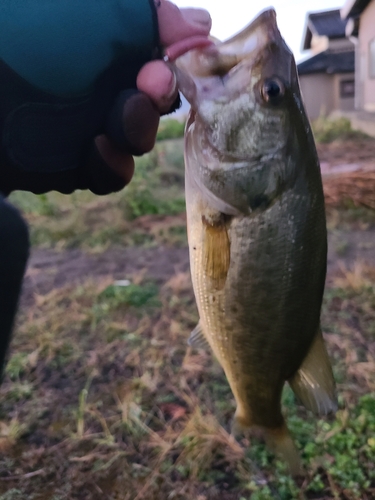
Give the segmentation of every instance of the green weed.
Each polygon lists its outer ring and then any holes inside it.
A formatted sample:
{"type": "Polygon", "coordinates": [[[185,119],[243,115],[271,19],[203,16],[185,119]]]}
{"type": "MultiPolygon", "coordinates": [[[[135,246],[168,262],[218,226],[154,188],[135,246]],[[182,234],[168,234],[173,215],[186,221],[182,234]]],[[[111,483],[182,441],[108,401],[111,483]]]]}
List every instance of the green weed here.
{"type": "Polygon", "coordinates": [[[59,204],[54,201],[52,197],[46,194],[35,195],[31,193],[25,192],[15,192],[10,195],[10,201],[16,205],[23,212],[27,214],[47,216],[55,216],[60,212],[60,208],[59,204]]]}
{"type": "Polygon", "coordinates": [[[34,247],[55,248],[62,250],[68,248],[79,248],[94,252],[104,251],[111,245],[124,245],[128,246],[139,245],[172,244],[187,241],[181,232],[181,223],[176,220],[176,231],[180,232],[176,237],[170,217],[185,212],[184,190],[184,167],[182,143],[179,139],[158,144],[153,152],[136,159],[136,166],[133,180],[123,191],[106,196],[98,197],[87,191],[77,191],[70,195],[62,195],[56,192],[40,195],[35,195],[31,193],[17,192],[11,194],[10,199],[24,214],[30,225],[31,242],[34,247]],[[168,220],[165,228],[161,227],[163,222],[159,219],[160,234],[153,230],[152,224],[145,229],[139,226],[137,219],[143,216],[164,217],[168,220]]]}
{"type": "Polygon", "coordinates": [[[174,119],[169,118],[165,118],[160,121],[160,123],[157,135],[157,140],[160,141],[168,139],[174,139],[183,137],[185,127],[185,123],[174,119]]]}
{"type": "Polygon", "coordinates": [[[315,139],[319,143],[329,143],[337,140],[344,141],[349,139],[366,138],[366,134],[358,131],[354,131],[351,126],[350,120],[343,118],[332,119],[321,117],[311,123],[315,139]]]}
{"type": "Polygon", "coordinates": [[[0,500],[24,500],[25,498],[22,491],[18,489],[14,488],[12,488],[12,489],[8,491],[0,496],[0,500]]]}
{"type": "Polygon", "coordinates": [[[158,293],[158,289],[156,285],[152,283],[148,283],[141,286],[133,284],[126,286],[120,286],[112,285],[106,288],[98,297],[99,302],[104,302],[108,304],[110,308],[116,308],[125,305],[133,306],[138,308],[150,304],[157,305],[159,304],[155,299],[158,293]]]}

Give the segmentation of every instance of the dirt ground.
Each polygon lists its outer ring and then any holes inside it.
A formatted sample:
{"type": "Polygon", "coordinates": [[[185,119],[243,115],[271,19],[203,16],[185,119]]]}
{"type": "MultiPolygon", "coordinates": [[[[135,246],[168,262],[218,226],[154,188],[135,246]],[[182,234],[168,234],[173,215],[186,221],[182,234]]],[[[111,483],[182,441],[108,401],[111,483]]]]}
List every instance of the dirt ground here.
{"type": "Polygon", "coordinates": [[[122,249],[110,249],[98,255],[87,254],[79,250],[68,250],[64,252],[37,248],[32,251],[23,289],[22,305],[27,305],[33,302],[33,295],[38,294],[44,295],[54,289],[83,282],[89,276],[96,280],[112,276],[114,280],[131,279],[139,273],[143,273],[159,284],[166,282],[172,275],[187,271],[189,267],[188,252],[187,248],[170,248],[166,247],[150,248],[131,247],[122,249]]]}
{"type": "MultiPolygon", "coordinates": [[[[87,254],[79,250],[68,250],[64,252],[37,248],[32,251],[27,273],[24,284],[22,304],[26,305],[33,301],[33,294],[46,294],[52,290],[70,284],[77,284],[85,280],[89,276],[100,279],[106,277],[112,277],[116,280],[125,279],[130,280],[141,272],[160,284],[166,282],[175,274],[188,271],[189,265],[188,249],[164,247],[154,248],[143,248],[133,247],[121,249],[110,249],[98,255],[87,254]]],[[[329,233],[328,272],[328,279],[343,267],[349,268],[358,260],[370,266],[375,266],[375,227],[366,231],[360,230],[337,230],[329,233]]]]}
{"type": "Polygon", "coordinates": [[[352,164],[363,165],[370,165],[372,164],[375,169],[375,148],[374,141],[370,141],[366,139],[359,139],[355,140],[350,140],[345,142],[337,141],[327,144],[317,144],[317,148],[322,168],[326,165],[335,166],[352,164]]]}

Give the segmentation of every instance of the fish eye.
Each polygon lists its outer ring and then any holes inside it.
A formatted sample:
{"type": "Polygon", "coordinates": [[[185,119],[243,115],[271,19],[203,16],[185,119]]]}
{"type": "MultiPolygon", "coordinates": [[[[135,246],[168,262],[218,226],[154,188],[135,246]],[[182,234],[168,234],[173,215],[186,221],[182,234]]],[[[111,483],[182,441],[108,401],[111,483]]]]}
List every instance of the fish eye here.
{"type": "Polygon", "coordinates": [[[261,94],[264,101],[268,103],[276,105],[280,103],[284,95],[285,91],[284,85],[279,79],[274,78],[272,79],[265,80],[262,86],[261,90],[261,94]]]}

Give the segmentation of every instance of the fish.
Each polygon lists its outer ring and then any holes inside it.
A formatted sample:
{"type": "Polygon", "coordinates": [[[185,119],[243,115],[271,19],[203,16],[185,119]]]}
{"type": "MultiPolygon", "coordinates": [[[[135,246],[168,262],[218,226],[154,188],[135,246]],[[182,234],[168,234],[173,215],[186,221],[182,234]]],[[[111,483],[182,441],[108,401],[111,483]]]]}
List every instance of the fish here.
{"type": "Polygon", "coordinates": [[[192,283],[200,319],[188,342],[193,347],[211,349],[222,366],[236,402],[232,431],[235,436],[248,429],[260,430],[270,448],[285,460],[292,476],[302,473],[300,457],[283,416],[281,404],[282,391],[287,381],[303,406],[317,415],[325,415],[337,410],[336,389],[329,358],[322,334],[320,319],[326,273],[327,237],[324,200],[319,162],[311,129],[303,105],[294,58],[278,30],[275,10],[271,8],[264,11],[242,31],[228,40],[181,56],[173,65],[179,88],[191,105],[185,131],[185,186],[188,240],[192,283]]]}

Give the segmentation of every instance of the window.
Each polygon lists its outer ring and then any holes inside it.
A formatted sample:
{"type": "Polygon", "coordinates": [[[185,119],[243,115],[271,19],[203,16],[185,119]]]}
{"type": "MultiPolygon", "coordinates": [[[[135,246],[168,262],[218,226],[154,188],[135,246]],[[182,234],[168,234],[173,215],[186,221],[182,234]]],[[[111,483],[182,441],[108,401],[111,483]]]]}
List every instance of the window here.
{"type": "Polygon", "coordinates": [[[355,83],[354,79],[350,79],[346,80],[341,80],[340,83],[340,97],[343,98],[350,98],[354,97],[355,93],[355,83]]]}
{"type": "Polygon", "coordinates": [[[375,38],[370,42],[369,47],[369,74],[370,78],[375,78],[375,38]]]}

